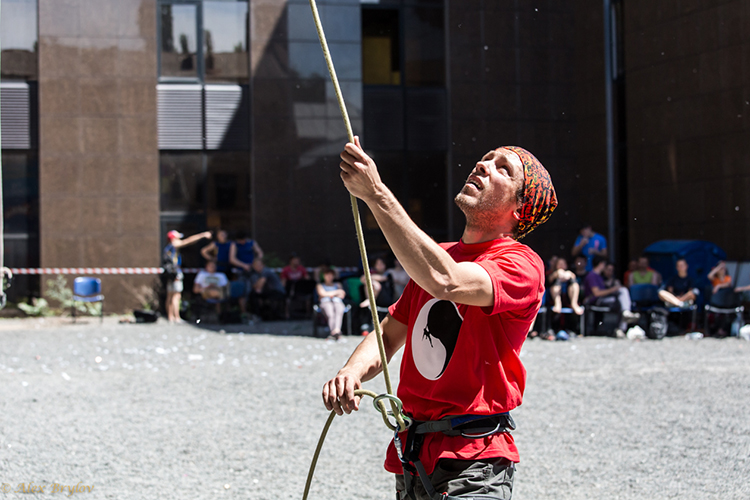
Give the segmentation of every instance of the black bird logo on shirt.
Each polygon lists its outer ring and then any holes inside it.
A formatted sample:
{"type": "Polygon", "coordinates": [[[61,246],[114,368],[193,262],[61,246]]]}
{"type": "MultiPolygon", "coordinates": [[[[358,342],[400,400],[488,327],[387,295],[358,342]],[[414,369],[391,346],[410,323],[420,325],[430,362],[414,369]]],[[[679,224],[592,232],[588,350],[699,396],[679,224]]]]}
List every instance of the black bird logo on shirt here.
{"type": "Polygon", "coordinates": [[[426,378],[434,380],[440,378],[445,371],[452,357],[458,338],[463,320],[455,304],[449,301],[433,299],[425,304],[419,314],[413,329],[412,338],[412,351],[415,363],[421,374],[426,378]]]}

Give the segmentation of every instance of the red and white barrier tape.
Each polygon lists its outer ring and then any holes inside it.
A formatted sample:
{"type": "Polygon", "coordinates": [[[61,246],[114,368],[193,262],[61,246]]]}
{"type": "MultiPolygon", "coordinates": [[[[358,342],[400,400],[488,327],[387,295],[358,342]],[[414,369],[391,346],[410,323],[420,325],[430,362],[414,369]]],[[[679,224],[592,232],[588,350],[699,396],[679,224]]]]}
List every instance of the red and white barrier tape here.
{"type": "MultiPolygon", "coordinates": [[[[69,274],[88,275],[146,275],[161,274],[164,270],[159,267],[111,268],[90,268],[9,268],[14,275],[46,275],[61,274],[65,275],[69,274]]],[[[182,271],[187,274],[196,274],[202,270],[199,268],[183,268],[182,271]]],[[[339,268],[339,271],[346,272],[357,272],[358,268],[339,268]]],[[[282,270],[273,268],[276,273],[282,270]]]]}
{"type": "Polygon", "coordinates": [[[164,271],[159,267],[141,267],[137,268],[10,268],[11,272],[18,275],[35,275],[58,274],[88,274],[111,275],[139,275],[160,274],[164,271]]]}

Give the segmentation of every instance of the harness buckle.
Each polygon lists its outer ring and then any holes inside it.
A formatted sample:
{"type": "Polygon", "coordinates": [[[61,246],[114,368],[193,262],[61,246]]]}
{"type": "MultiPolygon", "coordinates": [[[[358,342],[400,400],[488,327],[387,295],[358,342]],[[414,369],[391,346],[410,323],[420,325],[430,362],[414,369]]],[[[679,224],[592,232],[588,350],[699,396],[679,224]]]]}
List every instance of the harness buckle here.
{"type": "Polygon", "coordinates": [[[385,393],[377,396],[373,399],[373,404],[374,408],[386,417],[395,417],[394,411],[386,409],[384,404],[380,401],[387,399],[396,406],[397,410],[404,422],[405,427],[403,429],[399,429],[398,423],[392,424],[392,428],[396,429],[396,433],[409,429],[413,423],[412,419],[403,413],[403,403],[397,396],[385,393]]]}

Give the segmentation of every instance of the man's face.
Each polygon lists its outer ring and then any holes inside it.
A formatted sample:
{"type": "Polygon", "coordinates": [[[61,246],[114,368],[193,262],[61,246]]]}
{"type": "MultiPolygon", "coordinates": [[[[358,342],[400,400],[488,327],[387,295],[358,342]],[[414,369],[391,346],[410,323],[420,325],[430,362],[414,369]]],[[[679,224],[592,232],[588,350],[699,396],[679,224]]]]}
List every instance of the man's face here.
{"type": "Polygon", "coordinates": [[[580,232],[581,236],[587,238],[591,238],[594,234],[594,233],[593,229],[589,226],[582,228],[580,232]]]}
{"type": "Polygon", "coordinates": [[[687,273],[688,269],[688,265],[686,261],[682,260],[678,260],[676,264],[676,269],[679,275],[683,275],[687,273]]]}
{"type": "Polygon", "coordinates": [[[614,275],[614,265],[610,264],[608,264],[604,269],[604,276],[608,278],[612,278],[614,275]]]}
{"type": "Polygon", "coordinates": [[[216,263],[212,261],[210,261],[206,263],[205,270],[209,273],[215,273],[216,271],[216,263]]]}
{"type": "Polygon", "coordinates": [[[300,259],[297,257],[295,257],[290,260],[290,267],[295,268],[299,266],[300,264],[300,259]]]}
{"type": "Polygon", "coordinates": [[[223,230],[221,230],[217,232],[216,237],[218,242],[220,243],[224,243],[227,241],[228,237],[227,232],[223,230]]]}
{"type": "Polygon", "coordinates": [[[387,268],[385,263],[383,259],[379,258],[375,260],[374,267],[378,274],[381,274],[385,272],[387,268]]]}
{"type": "Polygon", "coordinates": [[[524,186],[524,175],[523,166],[518,155],[507,149],[499,148],[489,152],[478,162],[461,190],[455,199],[456,204],[466,215],[468,220],[481,224],[488,224],[492,227],[507,222],[513,223],[513,212],[520,209],[517,198],[517,194],[524,186]]]}
{"type": "Polygon", "coordinates": [[[641,257],[638,261],[638,268],[640,271],[644,271],[648,270],[649,264],[649,262],[647,258],[641,257]]]}

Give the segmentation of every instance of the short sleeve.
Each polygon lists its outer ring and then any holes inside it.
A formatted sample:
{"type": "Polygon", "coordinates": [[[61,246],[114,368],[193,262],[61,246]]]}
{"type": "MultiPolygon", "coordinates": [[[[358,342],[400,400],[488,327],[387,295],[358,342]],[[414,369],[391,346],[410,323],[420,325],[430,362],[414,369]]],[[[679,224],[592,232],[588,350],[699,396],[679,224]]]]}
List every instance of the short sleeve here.
{"type": "Polygon", "coordinates": [[[396,302],[389,307],[389,314],[395,319],[401,323],[408,324],[409,320],[409,314],[410,310],[411,298],[414,292],[414,287],[416,286],[412,280],[409,280],[402,294],[396,302]]]}
{"type": "Polygon", "coordinates": [[[493,285],[494,306],[481,309],[487,314],[491,315],[511,311],[522,312],[539,305],[543,288],[543,274],[541,261],[523,251],[507,251],[488,260],[481,260],[476,262],[486,270],[490,277],[493,285]]]}
{"type": "Polygon", "coordinates": [[[196,283],[200,286],[203,286],[203,282],[206,276],[204,271],[200,271],[196,276],[195,280],[193,281],[196,283]]]}

